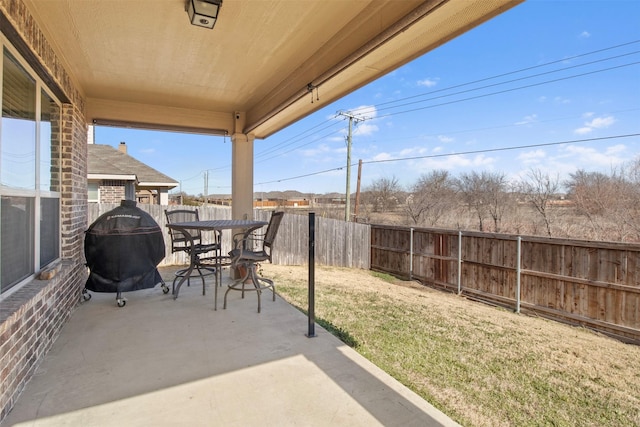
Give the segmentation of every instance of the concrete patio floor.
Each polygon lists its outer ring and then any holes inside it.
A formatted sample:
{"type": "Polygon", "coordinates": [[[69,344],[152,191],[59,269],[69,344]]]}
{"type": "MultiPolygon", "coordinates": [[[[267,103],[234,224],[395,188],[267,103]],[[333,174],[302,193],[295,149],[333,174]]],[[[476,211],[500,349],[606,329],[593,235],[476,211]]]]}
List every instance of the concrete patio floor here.
{"type": "MultiPolygon", "coordinates": [[[[1,426],[334,426],[453,426],[457,424],[319,326],[315,326],[317,337],[307,338],[307,317],[278,297],[273,303],[270,291],[263,293],[262,312],[258,314],[256,293],[248,293],[242,301],[239,292],[230,292],[227,310],[222,309],[222,291],[218,297],[218,311],[213,310],[213,286],[208,279],[207,296],[202,296],[202,284],[193,280],[190,287],[183,286],[177,301],[157,288],[123,294],[127,299],[126,307],[116,307],[115,294],[92,294],[92,298],[78,307],[1,426]]],[[[174,269],[162,268],[161,273],[169,285],[174,269]]]]}

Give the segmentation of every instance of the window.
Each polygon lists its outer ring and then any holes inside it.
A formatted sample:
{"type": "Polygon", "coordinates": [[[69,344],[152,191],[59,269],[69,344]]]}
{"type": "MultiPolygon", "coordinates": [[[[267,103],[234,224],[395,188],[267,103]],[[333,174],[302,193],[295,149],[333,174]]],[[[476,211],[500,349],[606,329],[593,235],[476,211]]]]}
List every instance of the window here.
{"type": "Polygon", "coordinates": [[[100,186],[98,182],[88,182],[88,202],[94,202],[96,203],[100,201],[99,194],[100,196],[99,189],[100,186]]]}
{"type": "Polygon", "coordinates": [[[59,257],[60,251],[60,133],[61,106],[47,91],[40,81],[5,46],[3,50],[2,73],[2,112],[0,138],[0,220],[0,294],[19,283],[59,257]]]}

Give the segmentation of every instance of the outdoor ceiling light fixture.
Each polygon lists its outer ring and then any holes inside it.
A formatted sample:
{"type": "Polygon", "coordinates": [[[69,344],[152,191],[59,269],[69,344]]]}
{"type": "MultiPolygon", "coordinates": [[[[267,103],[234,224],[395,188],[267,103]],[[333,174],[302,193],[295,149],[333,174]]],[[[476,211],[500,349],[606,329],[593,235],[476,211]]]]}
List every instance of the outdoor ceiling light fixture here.
{"type": "Polygon", "coordinates": [[[197,26],[213,29],[219,13],[220,7],[221,9],[222,0],[188,0],[187,10],[191,24],[197,26]]]}

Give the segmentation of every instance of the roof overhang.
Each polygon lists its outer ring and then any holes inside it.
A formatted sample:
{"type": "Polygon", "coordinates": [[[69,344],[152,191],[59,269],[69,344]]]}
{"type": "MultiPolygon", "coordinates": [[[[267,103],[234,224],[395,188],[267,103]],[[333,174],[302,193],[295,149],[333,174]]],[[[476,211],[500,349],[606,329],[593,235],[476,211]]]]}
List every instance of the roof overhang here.
{"type": "Polygon", "coordinates": [[[133,181],[137,181],[136,175],[126,174],[88,174],[87,176],[88,180],[112,180],[133,181]]]}
{"type": "Polygon", "coordinates": [[[152,188],[165,187],[169,189],[171,189],[177,187],[178,185],[177,183],[161,182],[144,182],[140,181],[142,182],[138,182],[138,187],[148,187],[152,188]]]}
{"type": "Polygon", "coordinates": [[[23,0],[83,101],[86,119],[90,123],[216,134],[251,133],[257,138],[266,137],[514,6],[524,0],[425,0],[381,1],[377,0],[343,1],[310,0],[228,1],[223,3],[215,28],[211,30],[190,25],[183,0],[147,1],[112,0],[103,2],[80,0],[23,0]]]}

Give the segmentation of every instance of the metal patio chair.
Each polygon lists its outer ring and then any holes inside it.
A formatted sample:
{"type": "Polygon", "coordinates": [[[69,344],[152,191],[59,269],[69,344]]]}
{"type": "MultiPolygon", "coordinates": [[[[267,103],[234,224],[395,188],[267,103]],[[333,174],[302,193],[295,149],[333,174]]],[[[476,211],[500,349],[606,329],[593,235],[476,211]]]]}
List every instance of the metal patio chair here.
{"type": "Polygon", "coordinates": [[[262,290],[270,288],[273,295],[273,301],[275,301],[275,286],[273,280],[257,275],[257,267],[260,262],[272,261],[272,253],[274,243],[284,212],[273,212],[266,230],[263,234],[254,233],[247,235],[236,235],[234,241],[234,249],[228,254],[231,258],[231,266],[237,270],[240,277],[230,284],[225,292],[223,308],[226,309],[228,291],[234,290],[242,292],[242,299],[245,291],[256,291],[258,299],[258,314],[261,310],[261,296],[262,290]]]}
{"type": "MultiPolygon", "coordinates": [[[[198,230],[194,230],[188,237],[181,231],[169,228],[169,233],[171,240],[171,249],[172,253],[179,252],[185,252],[189,257],[202,281],[203,291],[203,295],[205,295],[205,277],[216,273],[216,268],[210,264],[216,260],[221,247],[216,234],[216,241],[211,243],[204,243],[202,233],[198,230]]],[[[165,210],[166,219],[168,224],[199,221],[199,217],[198,210],[165,210]]],[[[189,268],[186,268],[176,271],[171,290],[175,293],[175,284],[177,280],[185,276],[189,268]]],[[[187,280],[187,286],[190,286],[190,276],[187,280]]]]}

